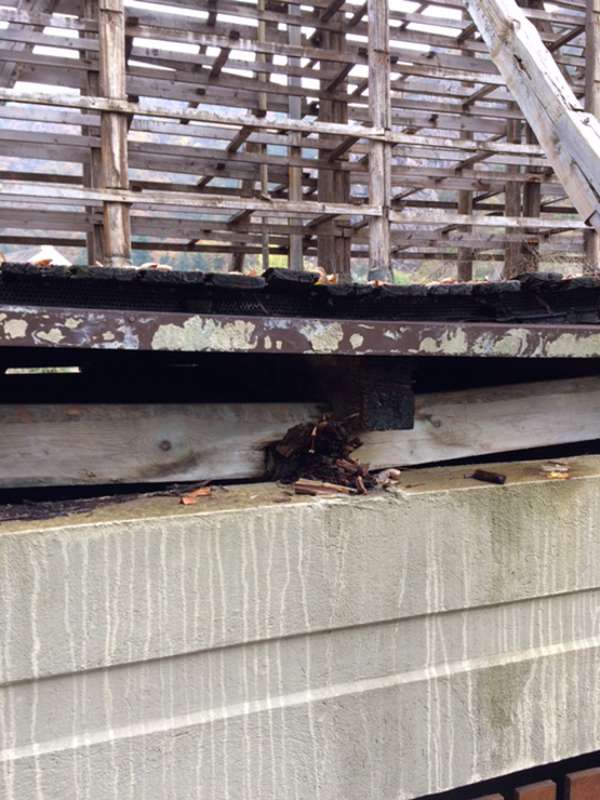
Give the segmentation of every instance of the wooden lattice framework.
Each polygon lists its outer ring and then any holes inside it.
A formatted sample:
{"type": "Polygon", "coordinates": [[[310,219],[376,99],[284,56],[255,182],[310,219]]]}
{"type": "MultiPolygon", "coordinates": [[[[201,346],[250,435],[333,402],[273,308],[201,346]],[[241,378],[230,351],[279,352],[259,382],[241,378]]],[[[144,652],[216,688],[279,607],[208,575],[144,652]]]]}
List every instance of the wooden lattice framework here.
{"type": "MultiPolygon", "coordinates": [[[[1,0],[0,35],[0,244],[87,245],[89,263],[129,264],[132,250],[226,252],[232,270],[282,254],[294,270],[310,260],[344,279],[354,263],[368,264],[370,278],[388,278],[390,268],[427,262],[454,263],[461,279],[472,277],[474,262],[504,262],[506,275],[558,263],[596,269],[600,260],[597,235],[579,217],[496,68],[463,0],[317,0],[284,3],[273,0],[1,0]]],[[[575,93],[594,114],[600,108],[600,0],[520,0],[575,93]]]]}

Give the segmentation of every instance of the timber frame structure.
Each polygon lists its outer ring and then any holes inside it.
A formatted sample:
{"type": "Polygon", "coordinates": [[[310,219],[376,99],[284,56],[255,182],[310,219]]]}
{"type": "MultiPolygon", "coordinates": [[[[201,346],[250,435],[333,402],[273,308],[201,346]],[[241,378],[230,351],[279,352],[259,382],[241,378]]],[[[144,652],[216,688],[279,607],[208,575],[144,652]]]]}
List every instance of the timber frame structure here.
{"type": "MultiPolygon", "coordinates": [[[[524,66],[516,44],[492,26],[505,24],[492,14],[516,13],[514,0],[315,0],[284,3],[273,0],[161,0],[155,4],[125,0],[2,0],[0,11],[0,155],[0,246],[34,244],[87,247],[88,262],[120,267],[131,262],[133,251],[180,251],[226,253],[232,271],[253,263],[266,268],[272,255],[283,256],[291,269],[301,270],[308,260],[347,281],[357,260],[368,264],[368,277],[386,280],[394,267],[413,269],[422,262],[454,262],[456,278],[471,280],[475,263],[503,262],[505,277],[562,263],[567,271],[595,271],[600,262],[595,206],[600,183],[591,176],[589,151],[548,148],[558,133],[567,140],[560,109],[547,130],[523,91],[516,90],[511,71],[524,66]]],[[[600,104],[600,0],[520,0],[518,13],[531,22],[568,93],[565,106],[597,114],[600,104]]],[[[597,133],[589,118],[576,123],[597,133]]]]}

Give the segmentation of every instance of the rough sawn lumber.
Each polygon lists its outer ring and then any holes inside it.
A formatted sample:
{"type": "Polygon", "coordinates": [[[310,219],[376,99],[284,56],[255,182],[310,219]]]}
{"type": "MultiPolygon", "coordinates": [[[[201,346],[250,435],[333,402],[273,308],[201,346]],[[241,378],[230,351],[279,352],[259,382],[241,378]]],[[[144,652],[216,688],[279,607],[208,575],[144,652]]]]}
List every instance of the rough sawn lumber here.
{"type": "Polygon", "coordinates": [[[489,49],[491,57],[506,82],[574,205],[588,223],[600,230],[600,121],[592,114],[584,110],[537,30],[514,0],[467,0],[466,7],[489,49]]]}
{"type": "MultiPolygon", "coordinates": [[[[323,409],[315,404],[13,405],[0,406],[0,487],[55,485],[216,480],[263,477],[265,444],[280,439],[291,426],[320,418],[323,409]]],[[[452,459],[588,440],[599,437],[600,377],[574,379],[417,396],[415,426],[413,430],[364,433],[363,444],[353,455],[373,468],[441,462],[452,459]]]]}

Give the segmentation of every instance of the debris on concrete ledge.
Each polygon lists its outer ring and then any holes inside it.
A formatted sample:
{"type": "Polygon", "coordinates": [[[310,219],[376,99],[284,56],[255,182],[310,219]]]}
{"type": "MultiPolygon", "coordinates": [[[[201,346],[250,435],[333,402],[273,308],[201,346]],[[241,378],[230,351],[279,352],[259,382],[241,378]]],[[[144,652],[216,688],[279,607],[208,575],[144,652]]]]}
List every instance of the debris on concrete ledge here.
{"type": "Polygon", "coordinates": [[[181,496],[180,500],[180,504],[187,505],[195,505],[200,497],[208,497],[212,495],[212,486],[203,485],[181,496]]]}
{"type": "Polygon", "coordinates": [[[569,479],[570,475],[570,469],[567,464],[560,462],[549,462],[540,466],[540,471],[547,479],[557,479],[562,480],[569,479]]]}
{"type": "Polygon", "coordinates": [[[466,477],[479,481],[500,485],[504,485],[506,482],[506,475],[500,473],[479,469],[478,469],[466,477]]]}
{"type": "Polygon", "coordinates": [[[311,494],[352,493],[364,494],[377,485],[377,481],[369,472],[369,466],[353,459],[350,454],[362,443],[350,430],[351,419],[343,423],[327,419],[323,419],[315,425],[311,423],[303,423],[290,428],[282,440],[270,446],[267,451],[267,471],[270,479],[294,484],[297,493],[311,494]]]}

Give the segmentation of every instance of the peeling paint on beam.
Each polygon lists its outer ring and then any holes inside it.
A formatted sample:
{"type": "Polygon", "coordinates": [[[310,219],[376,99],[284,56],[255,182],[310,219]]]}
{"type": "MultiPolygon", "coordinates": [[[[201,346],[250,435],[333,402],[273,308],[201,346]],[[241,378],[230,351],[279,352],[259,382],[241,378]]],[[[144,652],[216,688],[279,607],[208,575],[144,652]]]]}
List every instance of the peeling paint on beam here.
{"type": "Polygon", "coordinates": [[[290,317],[253,317],[129,311],[68,309],[47,307],[0,306],[0,346],[195,352],[243,352],[323,355],[458,356],[488,357],[549,358],[555,357],[584,358],[600,357],[600,325],[521,325],[469,323],[307,319],[290,317]]]}

